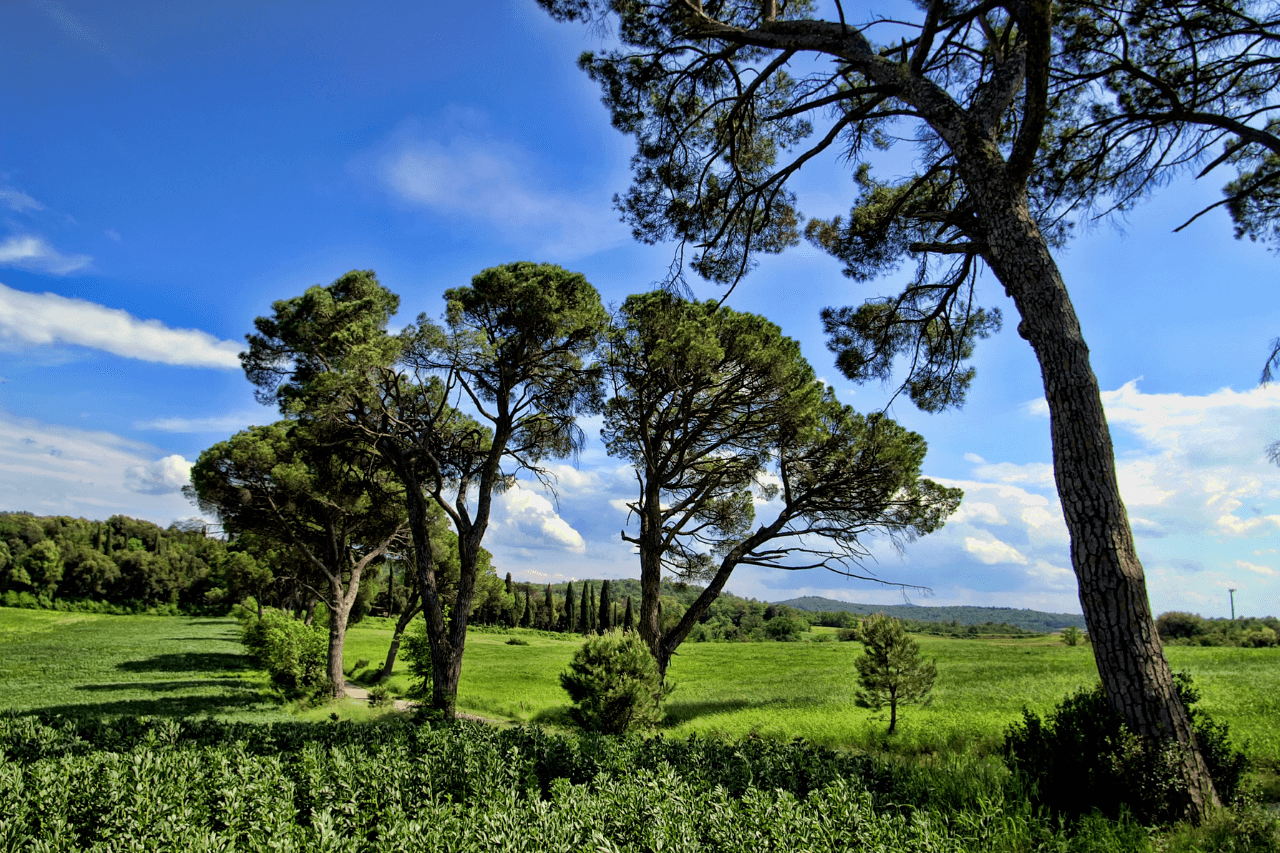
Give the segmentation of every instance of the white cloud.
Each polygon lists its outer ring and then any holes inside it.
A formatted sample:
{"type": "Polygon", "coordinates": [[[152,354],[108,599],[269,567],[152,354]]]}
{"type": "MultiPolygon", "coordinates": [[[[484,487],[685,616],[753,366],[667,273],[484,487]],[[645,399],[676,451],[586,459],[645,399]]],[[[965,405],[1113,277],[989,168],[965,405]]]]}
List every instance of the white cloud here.
{"type": "Polygon", "coordinates": [[[269,413],[265,415],[260,412],[242,413],[200,418],[173,417],[136,421],[132,424],[133,429],[172,433],[234,433],[242,430],[255,423],[262,423],[273,419],[269,413]]]}
{"type": "Polygon", "coordinates": [[[963,459],[975,464],[974,475],[977,479],[1017,485],[1023,485],[1040,488],[1055,488],[1052,464],[1047,463],[1028,463],[1024,464],[1006,463],[989,463],[978,454],[966,453],[963,459]]]}
{"type": "Polygon", "coordinates": [[[578,532],[558,515],[552,503],[545,497],[516,483],[496,499],[495,526],[501,528],[501,536],[504,545],[549,548],[581,554],[586,550],[585,542],[578,532]]]}
{"type": "Polygon", "coordinates": [[[174,454],[144,465],[130,466],[125,472],[125,485],[129,490],[144,494],[157,495],[180,492],[183,486],[189,483],[192,464],[181,456],[174,454]]]}
{"type": "Polygon", "coordinates": [[[156,320],[142,320],[126,312],[83,300],[64,297],[50,293],[36,294],[12,289],[0,283],[0,339],[31,345],[67,344],[87,347],[138,360],[181,366],[239,369],[238,353],[243,346],[233,341],[220,340],[206,332],[194,329],[173,329],[156,320]]]}
{"type": "Polygon", "coordinates": [[[0,508],[31,511],[36,514],[69,515],[102,520],[116,513],[147,519],[163,525],[192,514],[192,505],[175,490],[186,481],[187,463],[178,456],[167,456],[153,447],[108,432],[79,429],[35,421],[0,411],[0,508]]]}
{"type": "Polygon", "coordinates": [[[629,235],[611,207],[609,190],[578,192],[542,185],[534,176],[544,172],[523,149],[508,143],[459,135],[442,142],[409,129],[397,134],[372,166],[375,177],[383,187],[402,200],[448,218],[474,221],[510,242],[536,246],[542,254],[573,259],[628,242],[629,235]]]}
{"type": "Polygon", "coordinates": [[[11,236],[0,245],[0,266],[12,267],[57,275],[65,275],[86,268],[92,261],[92,257],[85,255],[65,255],[59,252],[40,238],[29,235],[11,236]]]}
{"type": "Polygon", "coordinates": [[[1249,571],[1264,576],[1273,576],[1277,575],[1277,571],[1271,567],[1252,563],[1241,560],[1236,560],[1235,565],[1237,568],[1249,571]]]}
{"type": "Polygon", "coordinates": [[[984,564],[1014,563],[1019,564],[1028,564],[1028,559],[1019,550],[996,538],[988,533],[985,537],[975,536],[967,536],[964,540],[964,549],[984,564]]]}
{"type": "Polygon", "coordinates": [[[0,187],[0,203],[14,211],[19,212],[26,210],[40,211],[44,209],[43,205],[27,194],[18,190],[11,188],[0,187]]]}

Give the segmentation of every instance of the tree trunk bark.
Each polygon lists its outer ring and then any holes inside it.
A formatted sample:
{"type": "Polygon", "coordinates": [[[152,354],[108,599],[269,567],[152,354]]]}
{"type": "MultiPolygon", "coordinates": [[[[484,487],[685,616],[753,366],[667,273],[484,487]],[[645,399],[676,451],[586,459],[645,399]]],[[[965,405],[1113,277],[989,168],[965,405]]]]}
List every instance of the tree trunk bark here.
{"type": "Polygon", "coordinates": [[[388,679],[392,672],[403,634],[413,619],[421,610],[421,605],[419,597],[415,595],[406,603],[406,608],[397,621],[384,665],[379,676],[379,681],[388,679]]]}
{"type": "Polygon", "coordinates": [[[1050,416],[1055,479],[1071,541],[1071,560],[1078,579],[1080,600],[1094,647],[1099,671],[1108,700],[1134,733],[1176,746],[1178,765],[1186,790],[1181,812],[1198,823],[1212,807],[1220,805],[1206,766],[1196,746],[1188,712],[1178,696],[1152,617],[1144,576],[1118,486],[1113,447],[1098,387],[1078,320],[1058,270],[1024,201],[998,206],[986,192],[986,209],[988,261],[1015,303],[1022,318],[1017,330],[1033,347],[1040,365],[1050,416]]]}

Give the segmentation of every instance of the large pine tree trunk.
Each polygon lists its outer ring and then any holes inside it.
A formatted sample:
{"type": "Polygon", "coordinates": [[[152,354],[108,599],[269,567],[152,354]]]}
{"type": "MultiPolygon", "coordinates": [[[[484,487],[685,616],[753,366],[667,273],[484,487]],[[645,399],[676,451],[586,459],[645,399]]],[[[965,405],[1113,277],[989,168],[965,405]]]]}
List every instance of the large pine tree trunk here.
{"type": "MultiPolygon", "coordinates": [[[[1097,382],[1077,317],[1055,263],[1024,202],[1015,202],[999,210],[986,210],[988,260],[1015,303],[1022,318],[1017,330],[1032,346],[1039,360],[1050,417],[1055,479],[1071,541],[1071,557],[1079,588],[1079,595],[1106,695],[1131,730],[1142,736],[1177,745],[1178,765],[1187,792],[1182,812],[1197,822],[1219,802],[1206,766],[1197,749],[1188,712],[1178,696],[1152,617],[1144,576],[1118,486],[1113,448],[1097,382]]],[[[983,200],[995,208],[991,194],[983,200]]]]}

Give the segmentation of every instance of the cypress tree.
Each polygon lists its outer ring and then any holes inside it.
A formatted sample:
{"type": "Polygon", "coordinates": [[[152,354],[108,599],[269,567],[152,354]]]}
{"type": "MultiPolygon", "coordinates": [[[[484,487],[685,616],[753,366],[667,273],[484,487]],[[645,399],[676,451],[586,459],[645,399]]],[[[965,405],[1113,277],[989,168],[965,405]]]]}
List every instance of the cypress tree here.
{"type": "Polygon", "coordinates": [[[602,583],[600,594],[598,613],[597,628],[600,633],[604,633],[613,627],[612,611],[612,605],[610,597],[609,579],[604,579],[602,583]]]}
{"type": "Polygon", "coordinates": [[[585,634],[589,633],[590,627],[590,584],[589,581],[583,584],[579,609],[577,627],[578,633],[585,634]]]}
{"type": "Polygon", "coordinates": [[[550,631],[556,628],[557,616],[553,591],[550,582],[545,587],[544,606],[546,612],[544,629],[550,631]]]}
{"type": "Polygon", "coordinates": [[[577,624],[575,618],[575,610],[574,589],[571,580],[567,586],[565,598],[564,627],[564,632],[574,632],[577,628],[577,624]]]}
{"type": "Polygon", "coordinates": [[[506,595],[511,596],[513,593],[513,584],[511,572],[507,572],[505,578],[505,591],[506,595]]]}
{"type": "Polygon", "coordinates": [[[632,603],[631,597],[627,595],[623,626],[624,632],[630,632],[634,630],[632,603]]]}
{"type": "Polygon", "coordinates": [[[519,626],[527,628],[532,626],[532,617],[533,619],[530,593],[526,590],[525,595],[525,604],[523,612],[519,622],[519,626]]]}
{"type": "Polygon", "coordinates": [[[594,591],[589,589],[590,594],[588,605],[588,628],[593,633],[598,633],[599,621],[598,600],[594,591]]]}

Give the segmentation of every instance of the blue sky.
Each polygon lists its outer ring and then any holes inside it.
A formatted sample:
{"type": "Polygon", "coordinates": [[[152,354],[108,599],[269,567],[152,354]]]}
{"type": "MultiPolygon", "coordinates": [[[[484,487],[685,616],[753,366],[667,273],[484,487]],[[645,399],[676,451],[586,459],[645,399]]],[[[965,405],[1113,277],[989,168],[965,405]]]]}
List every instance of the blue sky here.
{"type": "MultiPolygon", "coordinates": [[[[199,451],[250,424],[274,421],[274,411],[256,404],[235,358],[254,319],[279,300],[355,268],[371,269],[402,298],[402,318],[441,311],[441,293],[487,267],[516,260],[551,262],[585,273],[608,303],[649,288],[667,269],[672,247],[635,245],[609,201],[627,185],[631,141],[613,130],[593,84],[574,66],[577,54],[602,45],[599,33],[553,22],[529,0],[474,3],[41,2],[12,0],[0,39],[0,508],[98,518],[121,512],[164,524],[196,514],[179,492],[199,451]]],[[[1241,614],[1275,613],[1280,585],[1280,470],[1266,461],[1265,446],[1280,435],[1280,388],[1256,388],[1259,369],[1280,326],[1274,298],[1276,257],[1262,246],[1234,241],[1225,214],[1210,214],[1179,235],[1171,230],[1218,195],[1218,182],[1176,182],[1126,219],[1085,228],[1058,257],[1086,333],[1112,424],[1123,491],[1134,525],[1155,609],[1226,615],[1231,587],[1241,614]]],[[[965,488],[965,503],[946,528],[898,552],[876,545],[876,575],[933,588],[926,602],[1079,610],[1049,458],[1048,424],[1035,357],[1015,332],[1014,310],[989,276],[982,284],[985,303],[1003,308],[1009,325],[976,351],[977,378],[963,411],[928,416],[899,400],[890,412],[930,442],[925,474],[965,488]]],[[[528,580],[635,575],[637,562],[619,538],[634,480],[596,441],[573,466],[560,466],[559,503],[527,484],[504,495],[487,543],[500,570],[528,580]]],[[[877,410],[889,397],[880,386],[853,387],[836,372],[821,333],[818,310],[890,292],[894,281],[852,284],[834,261],[804,246],[764,261],[730,298],[734,308],[764,313],[800,342],[816,371],[858,409],[877,410]]],[[[772,601],[810,593],[865,602],[899,603],[901,593],[826,573],[739,569],[729,589],[772,601]]],[[[832,162],[806,166],[795,185],[805,214],[825,217],[846,210],[853,193],[848,168],[832,162]]],[[[910,162],[905,151],[878,165],[890,173],[910,162]]]]}

